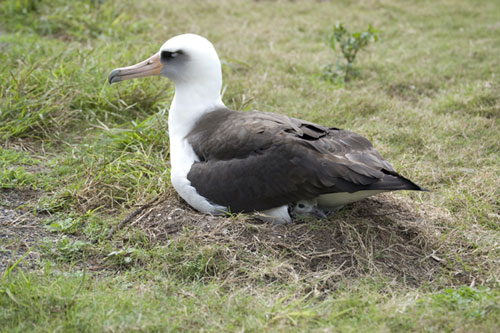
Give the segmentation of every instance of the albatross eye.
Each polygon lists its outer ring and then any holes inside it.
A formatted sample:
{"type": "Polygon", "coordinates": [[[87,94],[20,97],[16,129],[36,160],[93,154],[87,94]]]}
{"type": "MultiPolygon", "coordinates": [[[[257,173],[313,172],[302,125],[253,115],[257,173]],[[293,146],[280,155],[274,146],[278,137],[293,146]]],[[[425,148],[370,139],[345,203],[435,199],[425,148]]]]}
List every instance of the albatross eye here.
{"type": "Polygon", "coordinates": [[[175,58],[179,55],[182,54],[182,51],[178,50],[180,51],[173,51],[175,52],[169,51],[162,51],[160,56],[161,60],[161,62],[165,62],[171,59],[175,58]]]}
{"type": "Polygon", "coordinates": [[[302,209],[305,208],[305,205],[301,203],[297,205],[299,206],[298,207],[302,209]]]}

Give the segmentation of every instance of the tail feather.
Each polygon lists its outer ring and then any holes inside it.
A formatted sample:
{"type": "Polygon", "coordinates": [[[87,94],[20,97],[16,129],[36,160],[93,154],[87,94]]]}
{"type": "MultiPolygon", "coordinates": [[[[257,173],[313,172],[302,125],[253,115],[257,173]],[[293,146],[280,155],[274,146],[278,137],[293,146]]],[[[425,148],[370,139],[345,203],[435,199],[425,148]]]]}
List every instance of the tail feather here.
{"type": "Polygon", "coordinates": [[[366,187],[367,190],[383,190],[388,191],[401,190],[405,190],[424,191],[429,192],[429,190],[422,187],[416,184],[410,180],[398,174],[385,174],[383,178],[379,181],[371,184],[366,187]]]}

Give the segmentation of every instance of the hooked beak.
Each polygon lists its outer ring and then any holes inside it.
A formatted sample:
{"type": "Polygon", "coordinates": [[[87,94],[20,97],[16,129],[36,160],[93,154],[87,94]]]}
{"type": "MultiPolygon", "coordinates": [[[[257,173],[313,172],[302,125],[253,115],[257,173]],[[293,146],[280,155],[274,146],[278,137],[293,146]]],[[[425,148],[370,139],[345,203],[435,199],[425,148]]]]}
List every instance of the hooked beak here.
{"type": "Polygon", "coordinates": [[[139,63],[132,66],[118,68],[113,70],[109,75],[108,80],[110,84],[121,81],[134,78],[151,76],[160,75],[163,66],[160,60],[160,52],[151,57],[139,63]]]}

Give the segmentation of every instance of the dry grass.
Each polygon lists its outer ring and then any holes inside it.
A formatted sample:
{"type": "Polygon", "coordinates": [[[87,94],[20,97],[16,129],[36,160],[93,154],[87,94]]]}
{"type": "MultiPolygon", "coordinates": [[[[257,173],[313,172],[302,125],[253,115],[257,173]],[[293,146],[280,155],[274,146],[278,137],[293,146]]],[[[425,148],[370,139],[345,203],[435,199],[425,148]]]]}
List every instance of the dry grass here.
{"type": "MultiPolygon", "coordinates": [[[[168,247],[181,242],[192,249],[211,247],[217,250],[209,256],[215,261],[205,263],[205,269],[213,271],[208,276],[233,287],[250,283],[275,283],[284,284],[301,282],[318,293],[327,292],[356,279],[365,278],[381,279],[387,283],[386,288],[415,288],[425,286],[448,286],[492,283],[491,277],[498,273],[498,262],[488,257],[488,248],[470,253],[470,242],[464,236],[453,230],[450,214],[442,209],[395,194],[384,194],[350,205],[343,210],[329,217],[327,221],[311,220],[304,223],[285,225],[270,225],[244,216],[218,217],[197,213],[180,201],[174,193],[170,193],[157,203],[133,218],[128,226],[132,230],[140,230],[151,244],[168,247]]],[[[124,233],[122,241],[127,243],[129,233],[124,233]]],[[[177,263],[181,265],[192,259],[188,255],[185,260],[177,263]]]]}

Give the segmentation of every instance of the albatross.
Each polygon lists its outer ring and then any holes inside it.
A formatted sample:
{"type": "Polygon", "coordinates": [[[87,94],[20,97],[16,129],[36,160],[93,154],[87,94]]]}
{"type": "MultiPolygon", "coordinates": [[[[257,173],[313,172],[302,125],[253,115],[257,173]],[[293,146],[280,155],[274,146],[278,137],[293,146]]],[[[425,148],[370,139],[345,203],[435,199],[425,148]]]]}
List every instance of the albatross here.
{"type": "Polygon", "coordinates": [[[219,215],[228,213],[256,213],[275,223],[290,223],[292,219],[290,207],[296,207],[301,202],[311,209],[318,207],[327,210],[334,210],[346,204],[383,192],[402,190],[426,191],[425,189],[399,174],[374,148],[368,140],[354,132],[325,126],[279,114],[255,111],[247,112],[237,112],[226,107],[221,99],[222,77],[221,63],[213,44],[205,38],[194,34],[183,34],[171,38],[162,45],[158,53],[136,65],[114,69],[108,77],[110,84],[129,79],[157,75],[167,77],[175,83],[175,93],[168,115],[168,122],[170,146],[171,183],[180,196],[192,207],[200,212],[219,215]]]}

